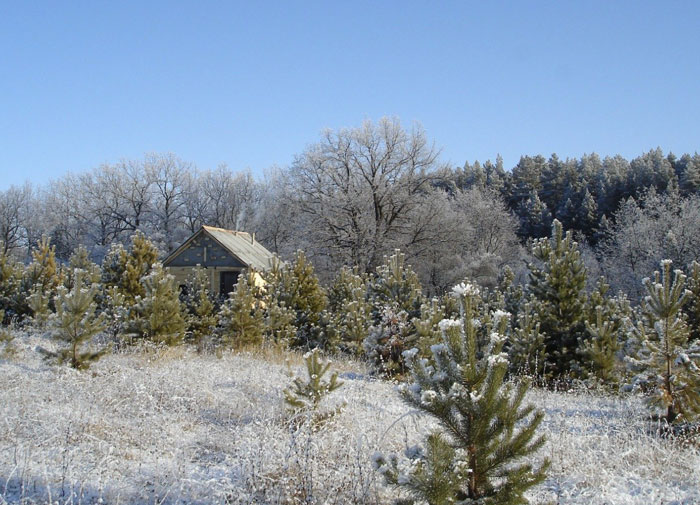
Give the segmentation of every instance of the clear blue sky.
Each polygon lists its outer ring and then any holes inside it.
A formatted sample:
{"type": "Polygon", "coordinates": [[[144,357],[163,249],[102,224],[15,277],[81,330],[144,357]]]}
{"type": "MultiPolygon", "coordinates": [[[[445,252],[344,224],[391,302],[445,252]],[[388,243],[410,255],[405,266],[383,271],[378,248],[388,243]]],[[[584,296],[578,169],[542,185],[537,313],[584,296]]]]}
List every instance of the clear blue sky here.
{"type": "Polygon", "coordinates": [[[443,152],[443,159],[457,165],[502,155],[509,169],[522,154],[556,153],[565,159],[594,151],[604,155],[619,153],[630,158],[657,146],[678,153],[700,150],[700,1],[546,1],[470,2],[387,1],[253,2],[94,1],[42,2],[0,0],[0,190],[27,180],[36,184],[123,158],[140,158],[146,151],[172,152],[202,168],[214,168],[220,163],[259,174],[272,165],[286,166],[309,144],[318,140],[321,129],[359,125],[364,120],[396,115],[408,126],[418,120],[443,152]]]}

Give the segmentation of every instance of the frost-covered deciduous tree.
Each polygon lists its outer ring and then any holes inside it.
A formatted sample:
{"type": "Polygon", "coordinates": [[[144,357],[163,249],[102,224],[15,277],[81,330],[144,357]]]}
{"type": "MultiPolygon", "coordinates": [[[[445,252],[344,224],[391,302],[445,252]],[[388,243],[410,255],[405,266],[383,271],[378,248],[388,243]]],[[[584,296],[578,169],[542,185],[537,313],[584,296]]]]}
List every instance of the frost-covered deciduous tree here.
{"type": "Polygon", "coordinates": [[[383,118],[377,124],[367,121],[361,127],[325,132],[321,141],[311,146],[296,159],[291,170],[292,185],[296,189],[297,203],[302,212],[311,218],[311,233],[318,244],[328,248],[331,256],[341,264],[357,266],[364,272],[370,272],[380,263],[383,254],[397,245],[412,210],[421,203],[421,196],[428,186],[429,178],[438,165],[438,151],[430,145],[422,129],[417,127],[407,132],[396,119],[383,118]]]}
{"type": "Polygon", "coordinates": [[[144,161],[144,170],[148,179],[152,182],[153,192],[151,203],[152,212],[150,218],[152,225],[153,231],[159,235],[167,251],[172,251],[184,237],[183,219],[185,203],[185,193],[190,173],[193,169],[192,164],[185,162],[171,153],[160,155],[152,153],[147,155],[144,161]]]}
{"type": "Polygon", "coordinates": [[[505,382],[509,362],[502,351],[509,315],[501,310],[494,313],[495,326],[487,350],[479,358],[473,319],[476,314],[469,307],[478,295],[478,289],[474,285],[462,284],[455,287],[453,292],[461,301],[461,318],[443,320],[440,325],[444,341],[431,347],[432,359],[417,359],[417,348],[406,352],[413,382],[400,388],[401,395],[408,404],[431,417],[440,427],[429,436],[424,446],[407,449],[408,462],[399,462],[398,456],[377,454],[373,458],[375,467],[389,484],[407,493],[408,497],[399,503],[426,502],[430,505],[465,504],[525,504],[528,500],[523,496],[526,490],[544,480],[548,464],[546,460],[537,467],[522,460],[538,450],[544,444],[544,437],[536,437],[536,431],[544,416],[531,405],[522,406],[529,384],[523,381],[516,387],[505,382]]]}
{"type": "Polygon", "coordinates": [[[67,363],[74,368],[83,370],[88,368],[92,362],[96,361],[108,351],[108,347],[93,351],[84,351],[83,347],[94,336],[105,328],[105,318],[103,314],[96,315],[96,304],[94,300],[98,287],[94,284],[87,286],[84,280],[85,272],[76,269],[73,273],[75,281],[72,289],[68,290],[65,286],[60,286],[55,301],[56,312],[49,317],[48,325],[56,339],[64,343],[66,347],[55,352],[46,352],[48,357],[57,360],[59,364],[67,363]]]}
{"type": "Polygon", "coordinates": [[[655,269],[658,262],[665,258],[671,259],[676,265],[685,267],[695,261],[700,261],[700,195],[692,195],[684,199],[675,191],[665,194],[658,194],[653,190],[635,199],[630,198],[621,204],[606,235],[600,246],[604,274],[615,291],[622,290],[633,300],[638,299],[646,294],[639,280],[655,269]]]}
{"type": "Polygon", "coordinates": [[[688,292],[685,288],[686,276],[679,270],[672,271],[672,262],[664,259],[661,263],[661,273],[655,271],[652,279],[645,278],[643,284],[647,294],[642,303],[643,318],[637,326],[642,339],[642,348],[636,358],[627,358],[633,367],[641,372],[636,378],[636,384],[651,390],[650,404],[665,410],[666,422],[690,421],[700,415],[700,346],[691,347],[688,343],[689,331],[681,311],[682,307],[687,300],[688,292]]]}
{"type": "Polygon", "coordinates": [[[27,212],[31,204],[33,193],[32,187],[27,183],[22,187],[13,186],[4,191],[0,192],[0,248],[3,254],[27,245],[27,238],[24,232],[25,228],[26,220],[30,218],[30,213],[27,212]]]}

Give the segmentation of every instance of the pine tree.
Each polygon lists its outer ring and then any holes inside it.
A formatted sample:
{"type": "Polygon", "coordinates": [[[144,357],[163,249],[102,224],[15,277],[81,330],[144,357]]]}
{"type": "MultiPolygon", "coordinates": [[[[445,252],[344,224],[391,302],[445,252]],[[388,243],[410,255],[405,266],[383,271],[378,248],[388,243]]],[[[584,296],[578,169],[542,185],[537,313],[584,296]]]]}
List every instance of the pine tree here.
{"type": "Polygon", "coordinates": [[[251,269],[245,275],[241,275],[235,288],[222,307],[220,314],[219,336],[221,341],[226,347],[239,348],[249,346],[258,346],[262,343],[265,328],[263,311],[259,296],[256,297],[255,272],[251,269]]]}
{"type": "Polygon", "coordinates": [[[508,349],[512,373],[539,378],[543,378],[547,355],[545,347],[545,336],[540,330],[540,322],[535,308],[536,304],[532,300],[522,304],[521,310],[517,313],[516,323],[512,330],[509,349],[508,349]]]}
{"type": "Polygon", "coordinates": [[[126,265],[128,254],[123,245],[119,243],[113,243],[103,259],[101,266],[101,283],[105,291],[114,287],[119,289],[120,294],[122,292],[121,285],[126,269],[126,265]]]}
{"type": "Polygon", "coordinates": [[[146,285],[142,281],[151,271],[158,258],[158,251],[155,245],[149,240],[142,233],[138,232],[132,236],[130,252],[123,251],[121,254],[127,254],[122,261],[124,270],[118,284],[122,293],[127,298],[127,303],[135,301],[136,297],[144,297],[146,294],[146,285]]]}
{"type": "Polygon", "coordinates": [[[406,370],[402,353],[405,350],[417,345],[417,335],[414,320],[419,317],[422,301],[421,286],[417,275],[405,261],[405,255],[396,249],[393,255],[384,258],[384,263],[376,268],[376,275],[369,282],[368,294],[372,309],[372,325],[363,343],[363,349],[380,373],[390,376],[403,374],[406,370]]]}
{"type": "Polygon", "coordinates": [[[688,283],[687,287],[690,293],[688,302],[684,306],[684,312],[686,316],[690,332],[689,339],[691,342],[700,343],[700,263],[693,261],[689,270],[688,283]]]}
{"type": "Polygon", "coordinates": [[[278,262],[266,275],[268,295],[267,299],[272,303],[284,308],[277,311],[280,315],[288,310],[292,310],[295,316],[294,322],[296,332],[290,343],[291,347],[304,348],[327,347],[328,343],[321,324],[322,313],[327,306],[327,298],[325,292],[321,286],[312,266],[302,251],[297,251],[292,264],[282,264],[278,262]]]}
{"type": "Polygon", "coordinates": [[[406,365],[403,352],[418,344],[418,339],[415,328],[406,311],[400,309],[395,305],[389,305],[384,307],[383,315],[379,323],[370,327],[368,335],[364,341],[363,346],[366,356],[374,366],[377,372],[387,377],[402,376],[406,371],[406,365]]]}
{"type": "Polygon", "coordinates": [[[680,270],[672,271],[672,262],[664,259],[661,263],[662,272],[655,271],[653,279],[645,278],[643,284],[647,294],[642,302],[643,319],[638,323],[638,329],[642,339],[642,347],[637,358],[627,358],[636,369],[643,371],[634,380],[639,385],[653,390],[649,401],[651,405],[665,410],[665,418],[668,423],[694,420],[700,413],[700,369],[698,365],[700,358],[700,346],[689,347],[688,343],[689,331],[681,310],[688,297],[689,292],[684,289],[686,277],[680,270]]]}
{"type": "Polygon", "coordinates": [[[556,377],[581,374],[581,356],[579,352],[579,342],[585,335],[585,327],[584,318],[586,270],[577,245],[570,231],[564,235],[561,223],[555,219],[552,229],[552,236],[548,239],[539,239],[533,242],[532,254],[541,264],[530,264],[530,280],[528,288],[536,304],[541,331],[545,336],[545,347],[548,363],[548,368],[556,377]]]}
{"type": "Polygon", "coordinates": [[[117,286],[106,287],[102,286],[102,292],[98,293],[99,305],[102,313],[105,317],[106,328],[106,332],[117,345],[124,343],[122,338],[129,329],[129,325],[134,323],[130,321],[130,312],[134,311],[127,305],[125,297],[121,293],[117,286]]]}
{"type": "Polygon", "coordinates": [[[264,333],[266,340],[279,347],[284,348],[290,347],[297,334],[297,328],[295,324],[296,316],[295,311],[285,305],[284,302],[279,303],[273,298],[268,298],[266,295],[263,299],[264,307],[263,315],[264,333]]]}
{"type": "Polygon", "coordinates": [[[344,404],[334,409],[323,412],[320,409],[321,402],[327,395],[341,387],[344,383],[338,380],[338,372],[334,370],[328,380],[324,379],[331,366],[331,362],[320,357],[320,350],[317,348],[304,354],[306,369],[306,378],[294,377],[292,387],[283,390],[285,402],[294,414],[305,412],[309,413],[315,423],[326,420],[340,412],[344,404]]]}
{"type": "Polygon", "coordinates": [[[441,332],[439,328],[439,323],[447,317],[448,310],[442,300],[438,298],[432,298],[429,303],[423,303],[421,306],[420,317],[413,320],[413,324],[415,328],[416,340],[417,346],[421,355],[428,355],[430,347],[441,340],[441,332]]]}
{"type": "Polygon", "coordinates": [[[4,316],[0,321],[1,324],[8,324],[12,318],[20,318],[24,316],[29,309],[26,305],[26,299],[22,292],[22,283],[24,276],[24,268],[22,264],[14,260],[9,254],[3,252],[0,246],[0,308],[3,312],[4,316]]]}
{"type": "Polygon", "coordinates": [[[587,313],[585,323],[588,336],[582,343],[582,351],[587,357],[590,364],[590,375],[598,379],[602,384],[613,385],[617,383],[620,377],[620,355],[623,349],[625,337],[631,329],[630,324],[631,309],[626,299],[622,296],[611,298],[607,296],[609,287],[602,277],[597,283],[597,287],[591,294],[587,302],[587,313]]]}
{"type": "Polygon", "coordinates": [[[417,349],[405,352],[414,383],[400,387],[402,398],[411,406],[430,416],[440,427],[427,438],[424,448],[416,447],[406,451],[410,462],[405,473],[394,455],[387,457],[376,453],[373,459],[375,467],[389,484],[407,492],[410,498],[400,502],[408,504],[420,500],[432,505],[445,505],[454,503],[504,505],[528,503],[523,495],[526,490],[544,480],[549,461],[536,468],[519,460],[536,452],[544,443],[544,437],[535,438],[535,433],[544,416],[531,405],[521,406],[530,383],[524,381],[516,388],[505,382],[509,362],[502,351],[509,315],[501,310],[493,314],[496,329],[492,334],[489,346],[482,357],[478,358],[473,306],[478,291],[473,285],[461,284],[452,291],[461,300],[461,318],[441,321],[443,343],[432,346],[432,359],[417,359],[417,349]]]}
{"type": "Polygon", "coordinates": [[[405,261],[405,255],[397,249],[392,256],[385,257],[385,262],[376,269],[376,275],[369,284],[369,297],[373,307],[373,317],[375,324],[380,322],[384,315],[385,307],[392,306],[399,311],[405,311],[410,318],[419,316],[422,299],[420,282],[417,275],[405,261]]]}
{"type": "Polygon", "coordinates": [[[62,280],[62,276],[55,257],[55,247],[50,245],[50,240],[44,236],[39,241],[36,248],[32,252],[32,261],[25,271],[24,290],[27,295],[27,303],[30,310],[33,325],[40,330],[44,328],[53,308],[53,299],[62,280]]]}
{"type": "Polygon", "coordinates": [[[355,270],[343,266],[339,272],[330,288],[328,297],[329,301],[330,323],[337,330],[340,350],[359,356],[363,351],[362,344],[367,336],[372,323],[371,318],[372,307],[368,300],[366,279],[355,270]]]}
{"type": "Polygon", "coordinates": [[[200,353],[204,348],[206,339],[212,336],[218,323],[218,319],[213,297],[209,291],[209,279],[206,270],[200,266],[196,266],[187,281],[184,292],[180,296],[186,313],[187,331],[187,340],[195,345],[200,353]]]}
{"type": "MultiPolygon", "coordinates": [[[[9,356],[14,353],[14,347],[12,346],[12,342],[14,338],[14,335],[4,327],[0,326],[0,358],[9,356]]],[[[4,319],[5,311],[2,309],[0,309],[0,322],[4,319]]]]}
{"type": "Polygon", "coordinates": [[[524,292],[521,285],[516,284],[515,279],[515,274],[510,267],[506,265],[503,270],[499,280],[498,291],[503,295],[503,306],[504,310],[512,314],[517,314],[520,310],[520,306],[524,301],[524,292]]]}
{"type": "Polygon", "coordinates": [[[521,203],[517,210],[517,214],[520,218],[519,235],[524,239],[532,237],[541,237],[546,236],[547,232],[550,228],[552,221],[552,216],[550,210],[540,199],[536,191],[530,193],[528,198],[521,203]]]}
{"type": "Polygon", "coordinates": [[[152,266],[151,272],[142,279],[144,294],[143,298],[137,296],[133,310],[133,327],[138,337],[147,339],[157,344],[176,345],[182,342],[186,326],[183,314],[182,304],[179,299],[179,294],[172,275],[166,273],[159,262],[152,266]]]}
{"type": "Polygon", "coordinates": [[[95,351],[81,351],[82,347],[94,336],[105,328],[105,319],[103,315],[96,315],[96,304],[94,300],[98,287],[94,284],[85,288],[85,282],[86,272],[76,269],[72,274],[75,281],[73,288],[69,290],[64,286],[59,287],[55,302],[56,313],[51,315],[48,323],[55,338],[65,343],[67,347],[56,352],[47,352],[48,357],[56,360],[59,364],[66,363],[76,369],[84,370],[106,353],[110,349],[106,348],[95,351]]]}
{"type": "Polygon", "coordinates": [[[90,260],[88,252],[84,246],[80,245],[71,255],[68,262],[68,268],[64,280],[64,284],[68,289],[72,289],[75,284],[75,271],[78,269],[84,272],[82,278],[85,285],[88,286],[100,282],[101,278],[101,272],[99,266],[90,260]]]}
{"type": "Polygon", "coordinates": [[[615,367],[617,360],[616,356],[620,348],[620,344],[617,337],[617,333],[614,328],[614,322],[604,317],[603,307],[599,305],[596,308],[596,317],[593,323],[586,320],[586,326],[591,338],[585,341],[584,350],[588,355],[592,365],[592,372],[596,378],[600,380],[603,384],[608,384],[616,382],[615,367]]]}
{"type": "Polygon", "coordinates": [[[55,294],[56,290],[61,283],[62,277],[55,255],[55,247],[50,244],[50,239],[44,236],[39,241],[36,248],[32,252],[32,261],[26,271],[26,281],[28,282],[30,290],[34,289],[49,295],[55,294]]]}

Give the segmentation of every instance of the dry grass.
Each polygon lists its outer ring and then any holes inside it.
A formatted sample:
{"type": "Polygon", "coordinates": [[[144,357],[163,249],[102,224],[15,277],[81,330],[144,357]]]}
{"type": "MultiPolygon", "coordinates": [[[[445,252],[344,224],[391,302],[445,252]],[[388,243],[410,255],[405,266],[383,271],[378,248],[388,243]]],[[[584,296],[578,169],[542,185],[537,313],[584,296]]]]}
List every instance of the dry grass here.
{"type": "MultiPolygon", "coordinates": [[[[375,450],[401,452],[406,445],[418,443],[429,428],[427,420],[413,417],[389,384],[368,379],[361,364],[336,362],[346,385],[328,399],[331,404],[349,401],[345,411],[320,429],[311,429],[308,424],[290,423],[282,399],[282,389],[289,384],[288,367],[298,371],[304,364],[300,353],[288,353],[275,349],[252,350],[220,356],[198,355],[184,349],[134,352],[108,356],[84,373],[45,365],[33,348],[51,345],[40,336],[22,336],[15,339],[16,355],[8,361],[0,361],[0,502],[116,503],[253,503],[288,504],[304,503],[357,504],[389,503],[396,493],[384,487],[371,467],[370,456],[375,450]]],[[[643,407],[638,399],[534,391],[529,398],[547,411],[543,429],[550,439],[539,457],[549,456],[554,462],[548,480],[531,494],[536,500],[572,504],[700,504],[700,457],[697,451],[647,433],[643,407]]]]}

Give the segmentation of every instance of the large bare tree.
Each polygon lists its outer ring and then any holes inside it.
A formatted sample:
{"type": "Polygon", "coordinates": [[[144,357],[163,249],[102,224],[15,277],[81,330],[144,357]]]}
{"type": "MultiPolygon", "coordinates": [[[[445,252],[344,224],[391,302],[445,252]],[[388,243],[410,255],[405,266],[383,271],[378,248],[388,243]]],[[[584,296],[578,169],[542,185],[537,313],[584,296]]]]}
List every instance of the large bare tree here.
{"type": "Polygon", "coordinates": [[[356,265],[366,272],[372,269],[381,261],[382,254],[399,245],[406,245],[402,236],[409,230],[412,211],[420,205],[429,185],[429,179],[437,167],[439,152],[427,141],[424,131],[418,126],[407,132],[396,119],[383,118],[377,124],[366,120],[361,127],[325,132],[320,142],[311,146],[296,158],[291,170],[291,182],[296,191],[296,204],[311,220],[311,233],[320,250],[324,250],[342,263],[356,265]]]}
{"type": "Polygon", "coordinates": [[[146,175],[146,179],[151,181],[153,189],[153,197],[151,202],[153,227],[156,232],[162,236],[166,250],[171,251],[182,239],[182,233],[178,233],[182,228],[185,213],[186,197],[186,192],[189,183],[190,175],[194,170],[192,164],[184,161],[169,152],[165,155],[155,154],[148,154],[144,161],[144,168],[146,175]]]}
{"type": "Polygon", "coordinates": [[[11,250],[27,245],[25,229],[26,220],[30,219],[29,210],[32,202],[33,194],[32,187],[28,183],[21,187],[12,186],[7,190],[0,192],[0,246],[4,255],[11,250]]]}

